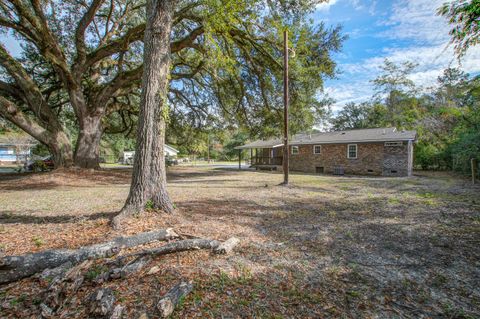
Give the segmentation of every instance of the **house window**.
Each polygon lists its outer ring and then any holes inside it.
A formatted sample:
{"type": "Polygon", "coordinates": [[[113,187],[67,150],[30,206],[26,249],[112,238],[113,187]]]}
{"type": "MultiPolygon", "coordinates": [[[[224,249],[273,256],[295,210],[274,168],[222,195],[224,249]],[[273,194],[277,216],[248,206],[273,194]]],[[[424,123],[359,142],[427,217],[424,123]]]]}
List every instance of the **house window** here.
{"type": "Polygon", "coordinates": [[[300,154],[299,153],[299,146],[292,146],[292,152],[291,150],[292,155],[300,154]]]}
{"type": "Polygon", "coordinates": [[[316,154],[320,154],[321,152],[321,145],[314,145],[313,148],[313,153],[316,154]]]}
{"type": "Polygon", "coordinates": [[[357,144],[348,144],[347,149],[347,158],[352,159],[358,158],[357,157],[357,144]]]}

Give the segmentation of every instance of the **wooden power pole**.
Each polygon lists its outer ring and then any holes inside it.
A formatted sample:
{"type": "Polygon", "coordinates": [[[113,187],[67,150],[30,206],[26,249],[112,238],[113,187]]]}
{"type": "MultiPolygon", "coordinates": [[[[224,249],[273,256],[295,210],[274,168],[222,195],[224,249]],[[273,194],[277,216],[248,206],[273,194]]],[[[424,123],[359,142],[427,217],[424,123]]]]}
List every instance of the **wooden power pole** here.
{"type": "Polygon", "coordinates": [[[284,136],[283,159],[283,166],[284,178],[283,185],[288,185],[289,181],[289,158],[288,135],[288,108],[289,98],[288,67],[288,31],[284,30],[283,36],[284,36],[284,93],[284,136]]]}

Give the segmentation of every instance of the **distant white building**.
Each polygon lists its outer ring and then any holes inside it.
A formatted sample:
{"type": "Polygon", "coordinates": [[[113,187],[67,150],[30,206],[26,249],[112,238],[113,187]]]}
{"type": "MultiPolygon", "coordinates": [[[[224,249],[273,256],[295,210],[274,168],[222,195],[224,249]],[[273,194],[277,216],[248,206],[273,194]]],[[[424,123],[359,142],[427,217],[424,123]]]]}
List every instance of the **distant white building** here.
{"type": "Polygon", "coordinates": [[[11,133],[7,133],[0,136],[0,163],[22,163],[27,161],[31,156],[31,150],[37,143],[29,136],[25,134],[11,133]]]}
{"type": "MultiPolygon", "coordinates": [[[[165,143],[164,149],[165,157],[170,158],[175,158],[179,152],[178,150],[166,144],[165,143]]],[[[133,164],[134,159],[135,151],[124,151],[123,154],[123,158],[122,163],[125,164],[133,164]]]]}

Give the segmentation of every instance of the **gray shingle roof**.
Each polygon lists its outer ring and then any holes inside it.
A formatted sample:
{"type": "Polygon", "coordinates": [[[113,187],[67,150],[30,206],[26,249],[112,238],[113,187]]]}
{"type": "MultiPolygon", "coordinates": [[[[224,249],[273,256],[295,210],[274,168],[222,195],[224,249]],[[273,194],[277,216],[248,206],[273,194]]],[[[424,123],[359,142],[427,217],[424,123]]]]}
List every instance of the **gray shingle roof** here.
{"type": "MultiPolygon", "coordinates": [[[[292,145],[317,144],[325,144],[367,142],[401,141],[411,140],[415,140],[416,136],[416,131],[399,131],[394,128],[375,128],[371,129],[360,129],[341,131],[326,132],[310,134],[299,134],[295,135],[290,139],[289,144],[292,145]]],[[[265,141],[259,140],[235,148],[237,149],[264,148],[271,148],[283,145],[282,139],[273,139],[265,141]]]]}

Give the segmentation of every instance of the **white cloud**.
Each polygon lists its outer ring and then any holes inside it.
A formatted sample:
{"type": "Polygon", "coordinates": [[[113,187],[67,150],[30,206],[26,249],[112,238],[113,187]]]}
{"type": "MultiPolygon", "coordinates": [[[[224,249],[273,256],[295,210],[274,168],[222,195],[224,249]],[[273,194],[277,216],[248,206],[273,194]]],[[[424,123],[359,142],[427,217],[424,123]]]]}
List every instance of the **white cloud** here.
{"type": "Polygon", "coordinates": [[[371,4],[368,10],[369,14],[373,16],[376,12],[377,0],[373,0],[371,3],[371,4]]]}
{"type": "Polygon", "coordinates": [[[328,0],[327,2],[323,2],[317,5],[316,8],[319,11],[328,11],[331,6],[335,5],[335,3],[339,0],[328,0]]]}
{"type": "Polygon", "coordinates": [[[446,19],[437,15],[437,10],[446,0],[404,0],[393,4],[392,13],[388,18],[380,23],[384,25],[389,26],[388,30],[379,35],[393,39],[408,39],[417,41],[423,43],[442,43],[448,40],[448,32],[444,31],[449,29],[446,19]]]}
{"type": "MultiPolygon", "coordinates": [[[[354,10],[358,11],[366,9],[370,15],[374,15],[376,6],[377,4],[377,0],[370,0],[371,2],[369,6],[365,5],[365,0],[348,0],[348,4],[352,6],[354,10]]],[[[328,12],[330,8],[340,1],[338,0],[328,0],[326,1],[316,5],[316,9],[321,12],[328,12]]]]}
{"type": "Polygon", "coordinates": [[[332,111],[336,113],[337,112],[342,109],[345,104],[352,102],[362,102],[371,99],[371,88],[368,84],[368,79],[362,83],[355,83],[355,85],[351,85],[350,83],[346,83],[329,87],[325,89],[325,93],[336,101],[332,106],[332,111]]]}
{"type": "Polygon", "coordinates": [[[480,47],[471,48],[460,65],[454,55],[453,48],[448,45],[449,39],[449,27],[443,18],[436,15],[436,9],[446,0],[403,0],[393,6],[391,14],[380,23],[388,29],[377,36],[394,41],[391,45],[382,49],[375,57],[365,59],[356,63],[339,64],[340,69],[344,72],[340,77],[341,82],[326,89],[330,96],[337,100],[334,110],[349,102],[356,102],[368,100],[373,94],[373,84],[369,81],[378,76],[385,57],[397,64],[407,61],[418,62],[418,67],[410,76],[416,85],[423,88],[427,88],[436,85],[437,77],[442,74],[444,69],[448,67],[458,67],[468,73],[480,73],[480,47]],[[409,46],[399,46],[404,40],[411,41],[409,46]]]}

